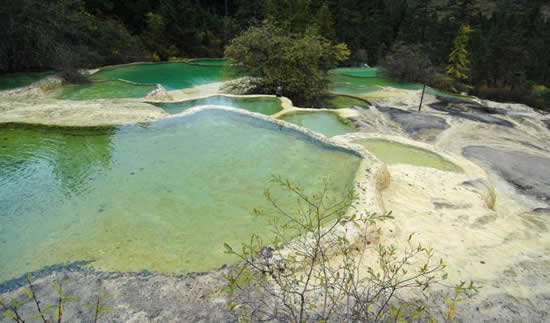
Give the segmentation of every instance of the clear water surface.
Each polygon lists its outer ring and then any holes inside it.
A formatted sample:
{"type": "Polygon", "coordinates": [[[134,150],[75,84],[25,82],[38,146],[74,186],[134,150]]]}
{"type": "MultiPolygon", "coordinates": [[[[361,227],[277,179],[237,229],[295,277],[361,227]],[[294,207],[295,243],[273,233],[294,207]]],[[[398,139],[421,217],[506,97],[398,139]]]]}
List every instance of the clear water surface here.
{"type": "Polygon", "coordinates": [[[204,98],[173,103],[168,103],[154,104],[171,114],[177,114],[196,106],[203,105],[220,105],[247,110],[247,111],[259,113],[266,115],[272,115],[282,110],[281,102],[278,98],[266,97],[260,97],[244,98],[224,96],[213,96],[204,98]]]}
{"type": "Polygon", "coordinates": [[[93,75],[93,79],[106,80],[113,80],[120,79],[137,83],[152,84],[160,84],[168,90],[182,89],[224,80],[230,78],[230,74],[224,65],[220,64],[214,64],[209,59],[209,63],[198,63],[190,64],[182,62],[172,63],[144,64],[136,64],[113,68],[106,68],[93,75]]]}
{"type": "Polygon", "coordinates": [[[288,113],[281,116],[280,119],[306,128],[319,133],[323,134],[328,137],[346,134],[347,133],[355,132],[356,130],[352,125],[341,118],[336,113],[325,111],[314,111],[312,112],[298,112],[288,113]]]}
{"type": "Polygon", "coordinates": [[[372,138],[373,139],[361,139],[354,142],[362,145],[379,159],[383,162],[390,165],[395,164],[407,164],[415,166],[426,167],[447,171],[456,172],[462,172],[463,170],[458,166],[439,155],[428,150],[388,140],[372,138]]]}
{"type": "MultiPolygon", "coordinates": [[[[266,219],[251,215],[252,208],[269,208],[263,194],[273,173],[289,179],[311,192],[320,190],[323,177],[330,177],[332,195],[340,194],[351,186],[360,160],[355,154],[328,146],[298,132],[286,129],[266,121],[220,110],[206,110],[184,118],[178,117],[151,123],[103,129],[83,129],[0,126],[0,273],[0,282],[49,265],[85,260],[95,261],[90,265],[98,269],[110,271],[139,271],[143,270],[169,272],[203,271],[234,261],[233,257],[224,254],[223,242],[239,246],[252,232],[269,235],[266,219]]],[[[295,199],[275,190],[284,207],[291,205],[295,199]]]]}

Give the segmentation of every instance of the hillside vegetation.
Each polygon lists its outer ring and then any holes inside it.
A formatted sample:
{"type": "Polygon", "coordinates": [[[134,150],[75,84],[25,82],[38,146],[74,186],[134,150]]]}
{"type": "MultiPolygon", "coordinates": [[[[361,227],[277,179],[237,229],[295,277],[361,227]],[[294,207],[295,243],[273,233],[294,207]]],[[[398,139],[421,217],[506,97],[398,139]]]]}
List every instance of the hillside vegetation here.
{"type": "MultiPolygon", "coordinates": [[[[474,93],[501,100],[539,100],[544,94],[534,96],[531,89],[550,86],[550,14],[550,6],[546,0],[519,1],[511,0],[492,1],[470,0],[330,0],[322,1],[300,0],[227,0],[221,1],[161,0],[120,1],[110,0],[65,0],[53,1],[22,0],[9,2],[0,8],[0,73],[53,69],[64,70],[144,60],[167,60],[172,57],[220,57],[231,40],[249,28],[269,19],[288,31],[294,33],[316,32],[335,43],[346,43],[351,52],[350,58],[341,65],[364,63],[377,65],[399,45],[414,46],[438,68],[443,69],[447,66],[449,54],[461,26],[468,25],[472,28],[467,46],[470,61],[469,82],[474,93]]],[[[540,101],[527,103],[541,105],[540,101]]]]}

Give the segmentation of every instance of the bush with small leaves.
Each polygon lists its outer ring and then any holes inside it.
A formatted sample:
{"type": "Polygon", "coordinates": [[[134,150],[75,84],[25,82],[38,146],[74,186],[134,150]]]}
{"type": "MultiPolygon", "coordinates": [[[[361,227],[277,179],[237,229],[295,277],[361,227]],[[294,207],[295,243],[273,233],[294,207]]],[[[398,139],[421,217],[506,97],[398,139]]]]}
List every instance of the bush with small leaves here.
{"type": "MultiPolygon", "coordinates": [[[[273,244],[269,245],[256,234],[238,250],[225,243],[226,252],[237,256],[243,261],[226,276],[229,301],[227,306],[245,320],[256,321],[322,322],[333,321],[350,321],[371,322],[425,319],[431,317],[427,304],[415,296],[423,295],[434,285],[445,286],[443,282],[447,277],[443,259],[436,260],[432,249],[413,243],[413,235],[409,236],[405,250],[400,251],[395,246],[372,243],[380,236],[380,229],[375,229],[376,223],[393,218],[391,213],[381,215],[369,214],[363,216],[349,215],[348,210],[356,196],[350,191],[341,199],[331,199],[328,195],[328,182],[320,193],[308,195],[303,190],[280,178],[273,178],[283,189],[297,198],[296,210],[288,210],[282,207],[268,190],[265,195],[272,205],[275,212],[255,212],[259,215],[270,217],[275,237],[273,244]],[[360,232],[359,238],[351,232],[360,232]]],[[[465,294],[470,296],[477,291],[477,287],[473,282],[469,284],[461,283],[454,288],[454,297],[446,298],[447,306],[444,319],[449,321],[454,318],[457,305],[465,294]]]]}

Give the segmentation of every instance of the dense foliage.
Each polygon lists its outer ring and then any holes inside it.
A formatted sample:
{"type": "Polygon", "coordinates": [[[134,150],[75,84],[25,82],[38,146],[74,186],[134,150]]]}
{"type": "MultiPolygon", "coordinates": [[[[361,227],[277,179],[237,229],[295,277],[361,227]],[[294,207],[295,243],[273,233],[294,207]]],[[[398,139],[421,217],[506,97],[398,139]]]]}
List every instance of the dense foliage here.
{"type": "Polygon", "coordinates": [[[293,98],[294,102],[302,106],[314,106],[319,103],[319,100],[327,95],[328,81],[328,70],[335,67],[349,57],[349,50],[345,44],[335,44],[313,31],[305,33],[289,33],[282,28],[267,22],[261,26],[251,28],[233,40],[227,47],[225,53],[226,57],[237,63],[236,67],[249,77],[235,84],[239,90],[249,93],[275,93],[279,86],[287,97],[293,98]]]}
{"type": "Polygon", "coordinates": [[[155,58],[165,60],[171,57],[221,57],[225,46],[234,38],[250,27],[270,18],[285,30],[295,33],[316,30],[324,37],[339,43],[346,43],[351,51],[350,63],[379,64],[397,44],[419,47],[435,66],[445,69],[461,25],[471,25],[468,45],[470,65],[469,82],[478,93],[492,89],[503,89],[509,92],[520,92],[538,85],[550,86],[550,5],[547,0],[518,1],[514,0],[326,0],[322,1],[302,0],[219,0],[209,1],[187,0],[146,0],[126,1],[104,0],[61,0],[53,1],[19,0],[6,2],[0,9],[0,72],[11,72],[38,69],[62,69],[70,65],[77,67],[108,64],[155,58]]]}

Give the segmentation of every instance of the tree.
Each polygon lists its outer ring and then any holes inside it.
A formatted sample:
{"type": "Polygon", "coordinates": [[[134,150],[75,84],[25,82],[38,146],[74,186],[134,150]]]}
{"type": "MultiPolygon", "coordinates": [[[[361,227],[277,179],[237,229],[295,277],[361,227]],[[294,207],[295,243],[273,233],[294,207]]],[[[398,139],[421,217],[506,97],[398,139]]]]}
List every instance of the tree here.
{"type": "Polygon", "coordinates": [[[334,27],[334,21],[331,13],[327,3],[323,3],[323,4],[316,14],[314,26],[317,28],[320,35],[332,41],[336,39],[336,35],[334,27]]]}
{"type": "Polygon", "coordinates": [[[435,69],[426,52],[423,50],[421,45],[406,45],[403,43],[398,43],[393,49],[391,53],[386,56],[382,62],[381,66],[386,75],[393,79],[400,81],[409,82],[430,83],[435,73],[435,69]]]}
{"type": "Polygon", "coordinates": [[[451,78],[455,84],[453,87],[456,92],[457,88],[462,89],[472,88],[467,85],[470,78],[469,74],[470,70],[469,66],[470,62],[468,58],[469,54],[467,48],[469,38],[469,34],[473,31],[469,25],[462,25],[459,30],[459,35],[454,39],[453,48],[449,56],[448,64],[446,71],[447,76],[451,78]]]}
{"type": "Polygon", "coordinates": [[[267,16],[270,18],[280,26],[290,32],[300,33],[305,31],[307,27],[311,24],[312,18],[310,4],[311,6],[311,0],[268,0],[266,3],[266,8],[267,16]]]}
{"type": "Polygon", "coordinates": [[[300,105],[313,106],[321,100],[328,90],[328,70],[335,67],[338,63],[347,59],[350,53],[345,44],[335,44],[311,31],[304,33],[289,33],[269,22],[265,22],[262,26],[252,27],[232,41],[225,49],[225,57],[235,62],[237,67],[248,78],[239,80],[231,85],[231,89],[249,93],[274,93],[277,87],[282,87],[284,94],[300,105]]]}

